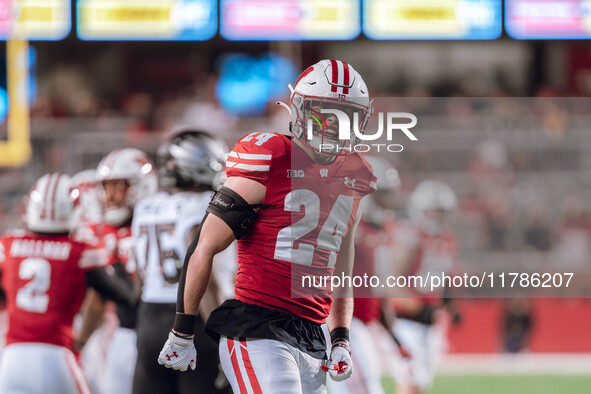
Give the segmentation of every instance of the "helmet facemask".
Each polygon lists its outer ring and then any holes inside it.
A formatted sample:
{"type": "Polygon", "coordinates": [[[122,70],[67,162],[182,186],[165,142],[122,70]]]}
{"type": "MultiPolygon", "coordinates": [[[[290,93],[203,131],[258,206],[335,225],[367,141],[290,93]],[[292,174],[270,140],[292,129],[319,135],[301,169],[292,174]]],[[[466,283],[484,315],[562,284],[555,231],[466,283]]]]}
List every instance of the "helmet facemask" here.
{"type": "MultiPolygon", "coordinates": [[[[145,153],[135,148],[126,148],[114,151],[101,160],[97,169],[97,174],[100,187],[98,188],[101,205],[104,210],[104,216],[105,222],[115,226],[120,226],[126,223],[131,218],[135,204],[142,198],[154,194],[157,190],[157,175],[154,167],[145,153]],[[125,203],[118,201],[115,203],[106,201],[105,182],[114,182],[120,185],[119,192],[123,191],[121,187],[127,185],[125,192],[125,203]]],[[[115,200],[122,200],[118,198],[115,200]]]]}
{"type": "Polygon", "coordinates": [[[366,96],[356,99],[349,98],[348,100],[328,97],[306,96],[294,90],[291,99],[291,110],[292,124],[291,129],[295,137],[314,149],[317,153],[335,156],[355,153],[354,147],[360,142],[359,136],[365,134],[365,128],[373,111],[371,104],[366,96]]]}
{"type": "Polygon", "coordinates": [[[100,196],[103,207],[103,213],[105,222],[114,226],[120,226],[126,223],[131,217],[133,213],[133,205],[130,199],[131,195],[132,181],[127,179],[110,179],[100,182],[100,196]],[[111,189],[111,191],[107,191],[107,189],[111,189]]]}

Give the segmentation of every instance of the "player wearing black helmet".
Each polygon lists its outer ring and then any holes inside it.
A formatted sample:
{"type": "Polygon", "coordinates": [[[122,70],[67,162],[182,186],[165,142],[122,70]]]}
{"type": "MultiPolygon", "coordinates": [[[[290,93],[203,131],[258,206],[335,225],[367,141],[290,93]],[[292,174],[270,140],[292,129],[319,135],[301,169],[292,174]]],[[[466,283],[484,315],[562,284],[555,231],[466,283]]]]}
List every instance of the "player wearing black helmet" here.
{"type": "Polygon", "coordinates": [[[218,374],[218,350],[216,344],[203,332],[203,322],[211,310],[232,294],[233,267],[236,262],[235,249],[230,248],[219,257],[211,284],[206,295],[206,302],[195,325],[195,346],[200,350],[203,368],[185,374],[158,365],[155,361],[160,350],[160,339],[168,333],[173,323],[180,269],[188,246],[201,222],[213,191],[221,183],[227,149],[222,141],[203,131],[187,129],[174,134],[159,147],[157,154],[160,193],[138,202],[134,212],[132,232],[137,241],[136,248],[138,271],[142,280],[142,303],[139,310],[138,323],[138,358],[134,380],[134,393],[216,393],[229,391],[229,386],[224,390],[216,389],[215,381],[218,374]]]}

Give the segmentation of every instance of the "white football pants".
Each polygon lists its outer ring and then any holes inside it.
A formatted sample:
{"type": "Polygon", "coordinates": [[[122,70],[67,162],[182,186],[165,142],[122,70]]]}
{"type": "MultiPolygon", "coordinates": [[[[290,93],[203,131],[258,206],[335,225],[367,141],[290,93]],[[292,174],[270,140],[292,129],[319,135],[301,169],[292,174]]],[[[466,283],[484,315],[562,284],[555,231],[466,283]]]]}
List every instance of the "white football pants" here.
{"type": "Polygon", "coordinates": [[[105,394],[132,394],[134,373],[137,360],[137,336],[135,330],[120,327],[115,332],[107,353],[105,379],[105,394]]]}
{"type": "Polygon", "coordinates": [[[116,331],[119,328],[116,315],[112,312],[105,313],[103,324],[91,335],[83,349],[81,357],[81,362],[84,373],[93,394],[102,394],[106,393],[105,389],[107,357],[111,342],[116,331]]]}
{"type": "Polygon", "coordinates": [[[402,384],[411,384],[417,386],[423,391],[427,389],[432,385],[438,364],[443,354],[445,346],[445,336],[444,338],[445,326],[438,324],[428,325],[401,318],[397,318],[393,327],[394,332],[399,341],[403,345],[410,355],[409,359],[402,357],[397,348],[395,355],[394,374],[396,381],[402,384]]]}
{"type": "Polygon", "coordinates": [[[222,366],[235,394],[326,394],[326,373],[321,368],[325,360],[317,359],[294,347],[278,340],[241,338],[228,338],[222,335],[219,345],[219,353],[222,366]]]}
{"type": "Polygon", "coordinates": [[[90,390],[87,384],[82,371],[71,351],[63,347],[44,343],[18,343],[5,346],[0,363],[0,393],[7,394],[90,394],[90,390]]]}

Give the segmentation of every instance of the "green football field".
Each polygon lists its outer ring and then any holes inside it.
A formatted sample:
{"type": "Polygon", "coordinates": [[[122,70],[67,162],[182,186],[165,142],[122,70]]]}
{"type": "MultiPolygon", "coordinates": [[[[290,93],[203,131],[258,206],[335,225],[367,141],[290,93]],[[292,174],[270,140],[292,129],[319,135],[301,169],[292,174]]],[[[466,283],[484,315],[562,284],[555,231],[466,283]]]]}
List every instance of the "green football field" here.
{"type": "MultiPolygon", "coordinates": [[[[478,375],[438,376],[432,389],[428,394],[554,394],[558,393],[565,394],[586,394],[591,393],[591,365],[590,367],[590,375],[584,375],[493,375],[478,375]]],[[[388,393],[395,393],[393,386],[393,381],[387,379],[383,381],[388,393]]]]}

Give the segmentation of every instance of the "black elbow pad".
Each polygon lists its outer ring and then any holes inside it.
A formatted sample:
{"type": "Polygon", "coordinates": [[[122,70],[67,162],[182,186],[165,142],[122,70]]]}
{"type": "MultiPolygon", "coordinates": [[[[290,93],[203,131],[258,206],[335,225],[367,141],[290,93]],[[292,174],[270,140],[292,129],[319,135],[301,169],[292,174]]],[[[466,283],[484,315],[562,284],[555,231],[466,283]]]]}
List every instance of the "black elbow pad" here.
{"type": "Polygon", "coordinates": [[[263,204],[248,204],[239,194],[228,188],[222,187],[219,191],[214,194],[208,206],[207,211],[223,220],[232,230],[236,239],[240,239],[256,218],[255,208],[260,208],[263,204]]]}

